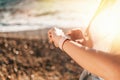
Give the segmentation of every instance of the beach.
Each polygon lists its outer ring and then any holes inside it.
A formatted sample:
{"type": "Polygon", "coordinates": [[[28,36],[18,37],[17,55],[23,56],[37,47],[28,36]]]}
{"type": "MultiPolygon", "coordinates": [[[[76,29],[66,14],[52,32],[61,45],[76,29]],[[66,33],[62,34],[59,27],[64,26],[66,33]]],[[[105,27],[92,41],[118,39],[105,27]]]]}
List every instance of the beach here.
{"type": "MultiPolygon", "coordinates": [[[[8,37],[0,37],[0,79],[3,80],[78,80],[82,70],[82,68],[72,60],[69,56],[64,53],[66,52],[64,52],[59,49],[54,47],[54,45],[50,44],[49,43],[47,38],[44,38],[42,37],[38,39],[28,38],[26,38],[18,36],[17,38],[15,37],[10,37],[6,36],[8,37]]],[[[46,36],[44,35],[44,37],[48,37],[46,36]]],[[[14,34],[15,36],[15,33],[14,34]]]]}
{"type": "Polygon", "coordinates": [[[50,44],[48,40],[47,33],[50,28],[55,27],[62,28],[65,32],[71,29],[76,28],[81,28],[84,32],[87,26],[97,7],[95,7],[99,4],[94,0],[1,0],[0,3],[0,80],[79,80],[79,77],[82,71],[82,68],[68,56],[65,52],[60,50],[59,48],[55,48],[53,44],[50,44]]]}

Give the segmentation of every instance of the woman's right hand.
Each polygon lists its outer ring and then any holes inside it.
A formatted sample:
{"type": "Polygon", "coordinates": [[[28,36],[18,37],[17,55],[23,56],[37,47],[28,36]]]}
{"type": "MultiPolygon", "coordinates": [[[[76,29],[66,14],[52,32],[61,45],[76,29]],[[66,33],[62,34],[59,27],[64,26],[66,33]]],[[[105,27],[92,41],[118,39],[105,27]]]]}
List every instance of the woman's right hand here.
{"type": "Polygon", "coordinates": [[[77,28],[78,29],[73,29],[67,32],[67,35],[71,37],[70,38],[74,41],[79,43],[80,44],[84,45],[85,47],[86,41],[85,37],[81,29],[77,28]]]}
{"type": "Polygon", "coordinates": [[[86,46],[92,48],[93,46],[92,40],[91,40],[89,36],[85,36],[85,34],[83,34],[82,30],[79,28],[75,29],[73,29],[67,32],[67,35],[71,37],[71,41],[72,40],[76,42],[83,45],[84,46],[86,46]]]}

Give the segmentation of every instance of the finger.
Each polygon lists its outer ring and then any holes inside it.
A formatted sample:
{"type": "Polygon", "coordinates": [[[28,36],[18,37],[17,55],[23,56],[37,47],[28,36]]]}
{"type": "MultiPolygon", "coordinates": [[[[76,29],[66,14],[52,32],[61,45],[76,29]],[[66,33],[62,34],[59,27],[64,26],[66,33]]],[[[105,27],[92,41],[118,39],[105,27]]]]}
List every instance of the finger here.
{"type": "Polygon", "coordinates": [[[74,40],[77,42],[82,43],[84,42],[84,39],[83,39],[74,40]]]}
{"type": "Polygon", "coordinates": [[[52,37],[52,30],[50,30],[49,29],[48,34],[49,43],[52,43],[53,42],[52,37]]]}
{"type": "Polygon", "coordinates": [[[48,34],[49,43],[52,43],[53,42],[52,38],[52,34],[48,34]]]}
{"type": "Polygon", "coordinates": [[[72,36],[71,35],[72,31],[71,30],[67,32],[66,35],[72,36]]]}
{"type": "Polygon", "coordinates": [[[53,41],[51,37],[49,37],[49,43],[52,43],[53,41]]]}
{"type": "Polygon", "coordinates": [[[51,28],[48,32],[48,34],[51,34],[52,32],[51,28]]]}

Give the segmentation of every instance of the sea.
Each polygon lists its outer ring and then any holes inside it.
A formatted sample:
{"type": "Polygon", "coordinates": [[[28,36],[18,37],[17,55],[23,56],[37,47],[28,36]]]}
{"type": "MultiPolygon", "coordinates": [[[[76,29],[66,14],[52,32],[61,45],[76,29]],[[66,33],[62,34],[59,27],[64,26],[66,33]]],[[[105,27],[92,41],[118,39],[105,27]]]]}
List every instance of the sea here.
{"type": "Polygon", "coordinates": [[[94,14],[99,3],[97,0],[0,0],[0,32],[13,32],[20,31],[31,30],[35,30],[45,28],[57,27],[64,28],[79,28],[77,27],[83,28],[85,29],[89,23],[91,19],[94,14]]]}

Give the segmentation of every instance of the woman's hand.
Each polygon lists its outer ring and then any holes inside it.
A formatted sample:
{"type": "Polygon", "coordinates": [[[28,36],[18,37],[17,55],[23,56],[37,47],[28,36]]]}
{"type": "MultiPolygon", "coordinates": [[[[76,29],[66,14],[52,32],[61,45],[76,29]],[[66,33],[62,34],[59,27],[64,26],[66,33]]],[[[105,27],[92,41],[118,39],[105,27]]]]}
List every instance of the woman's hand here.
{"type": "Polygon", "coordinates": [[[82,32],[81,29],[73,29],[69,31],[68,30],[67,35],[69,35],[73,41],[77,40],[78,39],[83,39],[84,37],[82,32]]]}
{"type": "Polygon", "coordinates": [[[61,38],[65,36],[64,32],[61,30],[57,28],[53,28],[49,30],[48,33],[49,42],[51,43],[55,43],[53,44],[57,47],[59,47],[59,42],[61,38]]]}
{"type": "Polygon", "coordinates": [[[85,36],[85,34],[83,34],[82,30],[79,28],[75,29],[73,29],[69,31],[68,31],[67,35],[71,37],[72,40],[78,43],[83,45],[84,46],[92,48],[93,46],[92,40],[91,40],[90,36],[85,36]]]}
{"type": "Polygon", "coordinates": [[[83,45],[86,46],[86,40],[84,35],[81,30],[82,29],[73,29],[69,31],[68,31],[67,35],[70,36],[73,41],[78,42],[78,43],[83,45]]]}
{"type": "MultiPolygon", "coordinates": [[[[67,35],[71,38],[70,39],[84,46],[91,47],[93,47],[91,45],[92,43],[88,40],[86,38],[82,32],[81,29],[73,29],[67,32],[69,33],[65,34],[67,35]]],[[[62,37],[65,37],[65,35],[63,31],[57,28],[53,28],[48,31],[48,36],[50,43],[55,43],[53,44],[57,47],[59,47],[59,42],[62,37]]]]}

